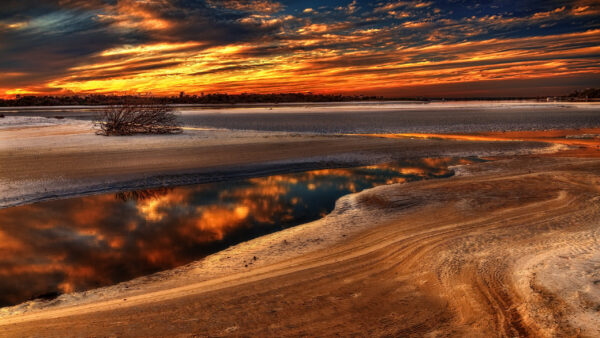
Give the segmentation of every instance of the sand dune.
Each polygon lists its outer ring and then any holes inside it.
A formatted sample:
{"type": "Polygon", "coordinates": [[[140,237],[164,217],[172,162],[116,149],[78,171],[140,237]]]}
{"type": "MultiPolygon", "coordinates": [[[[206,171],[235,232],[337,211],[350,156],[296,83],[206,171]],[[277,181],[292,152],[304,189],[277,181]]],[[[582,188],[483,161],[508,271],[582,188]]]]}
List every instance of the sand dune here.
{"type": "Polygon", "coordinates": [[[459,177],[379,187],[340,199],[333,214],[321,220],[241,244],[190,266],[81,295],[62,297],[52,305],[6,309],[0,321],[2,335],[83,336],[135,335],[139,336],[240,335],[265,336],[329,335],[422,336],[426,335],[483,336],[568,336],[572,335],[597,336],[600,332],[596,315],[600,305],[597,267],[600,212],[600,161],[591,159],[523,158],[485,163],[467,167],[459,177]]]}

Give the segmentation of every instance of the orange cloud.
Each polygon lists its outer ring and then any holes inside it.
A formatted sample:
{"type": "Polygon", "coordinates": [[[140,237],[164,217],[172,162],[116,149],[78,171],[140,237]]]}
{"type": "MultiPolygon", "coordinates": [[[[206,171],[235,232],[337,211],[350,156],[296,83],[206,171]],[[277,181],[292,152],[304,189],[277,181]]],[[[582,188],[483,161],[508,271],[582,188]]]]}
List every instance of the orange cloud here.
{"type": "MultiPolygon", "coordinates": [[[[445,84],[503,79],[528,79],[598,74],[598,67],[594,62],[600,37],[599,30],[590,25],[572,29],[556,29],[561,22],[590,21],[600,8],[593,1],[581,0],[555,7],[542,7],[520,16],[507,12],[485,12],[479,15],[457,16],[433,1],[387,1],[371,5],[355,1],[333,8],[300,6],[292,10],[274,1],[210,1],[202,8],[178,8],[172,0],[145,2],[126,0],[113,5],[85,6],[96,10],[91,20],[109,27],[108,33],[119,36],[86,57],[74,58],[55,56],[50,65],[63,62],[69,66],[39,77],[31,66],[0,71],[0,96],[53,93],[122,93],[151,92],[157,95],[171,95],[175,93],[256,92],[260,93],[300,91],[325,92],[375,92],[382,88],[445,84]],[[225,12],[228,20],[220,21],[212,14],[225,12]]],[[[61,21],[45,17],[30,21],[36,27],[52,28],[61,21]]],[[[0,22],[0,27],[10,26],[19,31],[31,29],[27,22],[0,22]]],[[[81,6],[79,1],[63,1],[63,6],[81,6]]],[[[64,12],[64,19],[72,19],[72,13],[64,12]]],[[[40,71],[45,72],[54,66],[43,66],[40,71]]],[[[47,46],[42,52],[50,53],[54,50],[47,46]]],[[[17,57],[6,64],[19,62],[17,57]]]]}

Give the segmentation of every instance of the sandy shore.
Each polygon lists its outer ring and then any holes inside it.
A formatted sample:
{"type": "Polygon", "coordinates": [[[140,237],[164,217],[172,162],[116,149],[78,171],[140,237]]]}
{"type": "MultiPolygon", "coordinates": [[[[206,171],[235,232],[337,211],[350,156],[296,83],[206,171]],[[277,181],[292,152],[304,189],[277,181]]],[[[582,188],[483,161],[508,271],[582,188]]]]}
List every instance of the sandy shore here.
{"type": "Polygon", "coordinates": [[[477,164],[460,177],[380,187],[342,198],[333,213],[322,220],[253,240],[176,270],[81,294],[65,295],[49,304],[30,304],[4,309],[0,324],[0,332],[8,336],[38,335],[49,336],[123,335],[150,336],[179,335],[332,335],[336,333],[379,335],[411,335],[440,334],[482,336],[521,335],[598,335],[597,309],[600,304],[597,275],[600,210],[600,161],[584,159],[526,159],[477,164]]]}
{"type": "Polygon", "coordinates": [[[65,119],[61,120],[41,118],[19,118],[5,117],[0,123],[0,208],[54,198],[129,189],[200,183],[246,176],[253,176],[318,168],[360,165],[411,157],[492,155],[525,153],[533,149],[544,149],[549,145],[535,142],[445,142],[441,140],[393,139],[370,137],[289,133],[277,132],[238,131],[196,128],[187,128],[182,135],[162,135],[123,137],[102,137],[94,134],[89,122],[65,119]]]}
{"type": "MultiPolygon", "coordinates": [[[[600,159],[528,155],[462,167],[453,178],[383,186],[341,198],[331,214],[322,219],[243,243],[187,266],[105,288],[66,295],[50,302],[36,301],[0,310],[0,336],[299,336],[363,335],[374,336],[555,336],[599,336],[600,280],[599,272],[600,159]]],[[[50,127],[32,126],[5,130],[0,156],[3,180],[23,189],[4,199],[5,206],[48,197],[47,192],[25,182],[38,180],[66,194],[81,193],[94,184],[108,182],[117,188],[116,174],[127,173],[130,183],[145,177],[176,177],[236,167],[238,175],[260,173],[255,164],[266,161],[273,166],[290,165],[287,170],[301,167],[299,163],[327,166],[405,156],[444,155],[501,155],[530,152],[548,147],[539,143],[397,138],[362,136],[344,137],[282,134],[268,137],[254,131],[218,139],[218,131],[195,131],[168,140],[151,137],[128,138],[127,147],[117,138],[99,142],[78,123],[50,127]],[[66,189],[56,187],[61,179],[73,185],[66,189]],[[49,136],[44,128],[50,128],[61,137],[49,136]],[[72,145],[58,149],[56,143],[72,145]],[[198,150],[200,141],[207,146],[198,150]]]]}

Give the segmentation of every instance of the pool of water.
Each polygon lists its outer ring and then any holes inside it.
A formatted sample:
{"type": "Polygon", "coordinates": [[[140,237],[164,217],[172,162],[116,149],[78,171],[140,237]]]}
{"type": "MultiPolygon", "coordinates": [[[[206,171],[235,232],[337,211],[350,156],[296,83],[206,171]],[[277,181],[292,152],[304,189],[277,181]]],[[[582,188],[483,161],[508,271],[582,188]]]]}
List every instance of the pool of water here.
{"type": "Polygon", "coordinates": [[[52,298],[62,293],[85,290],[108,285],[183,265],[235,244],[266,234],[321,218],[332,210],[337,199],[344,195],[379,185],[452,176],[447,166],[474,162],[478,159],[440,158],[425,158],[416,160],[343,169],[328,169],[190,186],[116,193],[51,201],[0,210],[0,306],[12,305],[34,298],[52,298]]]}

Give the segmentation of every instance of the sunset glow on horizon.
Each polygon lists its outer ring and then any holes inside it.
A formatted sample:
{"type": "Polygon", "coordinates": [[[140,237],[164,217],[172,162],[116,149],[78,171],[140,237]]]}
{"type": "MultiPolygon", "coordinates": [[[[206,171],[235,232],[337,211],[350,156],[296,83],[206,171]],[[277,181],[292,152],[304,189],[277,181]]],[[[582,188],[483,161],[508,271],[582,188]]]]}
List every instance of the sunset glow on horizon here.
{"type": "Polygon", "coordinates": [[[159,95],[214,93],[243,93],[306,92],[379,95],[400,97],[417,96],[514,96],[567,94],[571,90],[600,84],[600,2],[591,0],[506,2],[494,1],[483,3],[456,0],[434,1],[330,1],[156,0],[148,1],[126,0],[66,0],[22,1],[8,0],[0,10],[0,97],[12,98],[16,95],[144,93],[159,95]]]}

